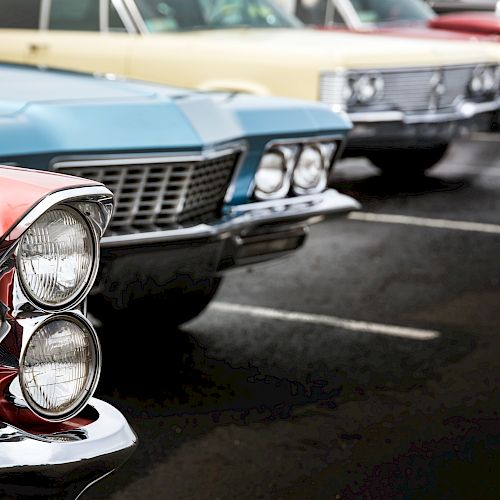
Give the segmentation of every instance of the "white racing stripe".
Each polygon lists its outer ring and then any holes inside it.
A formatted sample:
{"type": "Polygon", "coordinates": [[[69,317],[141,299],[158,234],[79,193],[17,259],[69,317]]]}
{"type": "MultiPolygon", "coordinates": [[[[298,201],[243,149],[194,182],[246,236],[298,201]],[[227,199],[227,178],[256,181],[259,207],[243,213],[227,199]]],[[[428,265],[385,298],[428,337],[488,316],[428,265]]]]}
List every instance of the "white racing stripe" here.
{"type": "Polygon", "coordinates": [[[443,229],[448,229],[472,232],[477,232],[493,234],[500,234],[500,225],[496,224],[483,223],[463,221],[458,221],[442,219],[426,218],[410,216],[387,214],[372,213],[366,212],[351,212],[348,216],[349,219],[359,221],[409,225],[424,227],[443,229]]]}
{"type": "Polygon", "coordinates": [[[355,331],[424,341],[437,339],[440,335],[439,331],[412,328],[346,319],[333,316],[305,313],[294,312],[264,307],[252,306],[221,302],[214,302],[209,308],[227,313],[242,314],[257,317],[285,321],[315,324],[355,331]]]}

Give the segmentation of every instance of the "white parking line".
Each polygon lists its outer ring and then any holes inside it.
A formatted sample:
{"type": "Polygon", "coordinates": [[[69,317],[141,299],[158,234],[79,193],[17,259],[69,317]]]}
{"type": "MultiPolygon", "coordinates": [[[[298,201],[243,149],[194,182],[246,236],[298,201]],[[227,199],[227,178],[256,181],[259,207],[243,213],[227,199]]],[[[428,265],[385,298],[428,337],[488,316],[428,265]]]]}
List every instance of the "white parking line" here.
{"type": "Polygon", "coordinates": [[[228,313],[242,314],[262,318],[322,325],[348,330],[403,338],[424,341],[437,339],[440,335],[439,331],[413,328],[367,322],[341,318],[333,316],[305,313],[294,312],[264,307],[252,306],[221,302],[215,302],[211,304],[210,308],[223,312],[228,313]]]}
{"type": "Polygon", "coordinates": [[[410,225],[424,227],[443,229],[448,229],[473,232],[477,232],[495,234],[500,234],[500,225],[496,224],[483,223],[463,221],[458,221],[442,219],[427,218],[399,215],[362,212],[353,212],[348,215],[349,219],[359,221],[410,225]]]}
{"type": "Polygon", "coordinates": [[[500,133],[496,132],[495,133],[487,132],[475,132],[471,134],[471,140],[479,142],[486,142],[499,143],[500,145],[500,133]]]}

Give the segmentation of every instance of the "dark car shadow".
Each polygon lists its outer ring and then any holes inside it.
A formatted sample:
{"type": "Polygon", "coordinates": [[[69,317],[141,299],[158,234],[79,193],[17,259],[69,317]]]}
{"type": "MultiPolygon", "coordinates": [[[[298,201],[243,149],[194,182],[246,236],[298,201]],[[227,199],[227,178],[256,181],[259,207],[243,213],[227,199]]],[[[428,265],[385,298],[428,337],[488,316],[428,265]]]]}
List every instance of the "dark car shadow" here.
{"type": "MultiPolygon", "coordinates": [[[[98,390],[96,395],[122,406],[124,401],[131,403],[126,412],[138,415],[142,413],[147,405],[149,415],[163,416],[188,413],[193,411],[211,414],[227,411],[239,413],[244,422],[251,412],[256,412],[255,417],[259,420],[289,417],[292,406],[333,399],[340,392],[340,388],[334,387],[320,380],[311,380],[307,384],[284,377],[261,373],[259,369],[249,364],[245,367],[233,366],[227,361],[211,357],[207,352],[207,348],[185,329],[175,329],[159,332],[157,324],[142,321],[136,328],[143,332],[143,340],[134,344],[117,342],[118,335],[105,332],[110,341],[102,342],[105,361],[98,390]]],[[[126,325],[116,323],[116,333],[126,325]]],[[[126,327],[129,331],[135,329],[129,322],[126,327]]]]}
{"type": "Polygon", "coordinates": [[[347,194],[363,199],[384,199],[398,197],[405,197],[437,192],[457,191],[466,188],[470,185],[470,181],[466,177],[451,179],[446,179],[430,175],[427,175],[416,178],[396,178],[381,174],[358,179],[342,179],[338,180],[333,177],[330,181],[331,186],[347,194]]]}

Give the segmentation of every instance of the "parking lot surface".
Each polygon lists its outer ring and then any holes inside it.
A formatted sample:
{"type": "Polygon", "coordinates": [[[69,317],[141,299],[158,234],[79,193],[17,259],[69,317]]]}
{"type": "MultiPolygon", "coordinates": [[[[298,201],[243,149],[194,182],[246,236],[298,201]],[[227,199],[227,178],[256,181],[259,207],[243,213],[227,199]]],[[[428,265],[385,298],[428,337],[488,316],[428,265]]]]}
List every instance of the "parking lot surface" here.
{"type": "Polygon", "coordinates": [[[313,228],[306,247],[290,258],[229,273],[213,304],[198,319],[171,333],[148,317],[148,311],[137,311],[137,323],[121,325],[100,334],[114,339],[115,350],[105,349],[104,378],[96,395],[115,404],[125,414],[140,437],[140,448],[123,468],[82,495],[84,499],[286,498],[497,498],[500,485],[500,146],[499,137],[477,135],[473,140],[457,142],[444,162],[420,180],[389,180],[361,160],[342,161],[332,180],[334,186],[360,200],[364,209],[348,218],[327,220],[313,228]]]}

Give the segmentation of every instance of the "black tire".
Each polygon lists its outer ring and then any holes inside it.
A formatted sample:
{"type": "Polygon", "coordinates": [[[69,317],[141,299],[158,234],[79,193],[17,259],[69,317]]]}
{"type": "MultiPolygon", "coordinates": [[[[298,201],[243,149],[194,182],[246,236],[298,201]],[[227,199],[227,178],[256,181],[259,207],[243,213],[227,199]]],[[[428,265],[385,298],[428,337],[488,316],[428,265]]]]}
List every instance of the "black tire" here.
{"type": "Polygon", "coordinates": [[[446,154],[448,149],[448,143],[428,148],[420,148],[398,149],[369,152],[368,159],[385,174],[402,177],[422,175],[426,171],[434,166],[441,161],[446,154]]]}
{"type": "Polygon", "coordinates": [[[102,296],[91,296],[88,300],[88,312],[100,322],[104,328],[111,326],[136,324],[138,321],[150,324],[158,323],[168,329],[174,328],[198,316],[209,304],[215,295],[222,281],[222,277],[211,277],[202,281],[197,287],[186,290],[170,289],[161,294],[150,296],[132,301],[126,309],[115,310],[102,296]]]}

